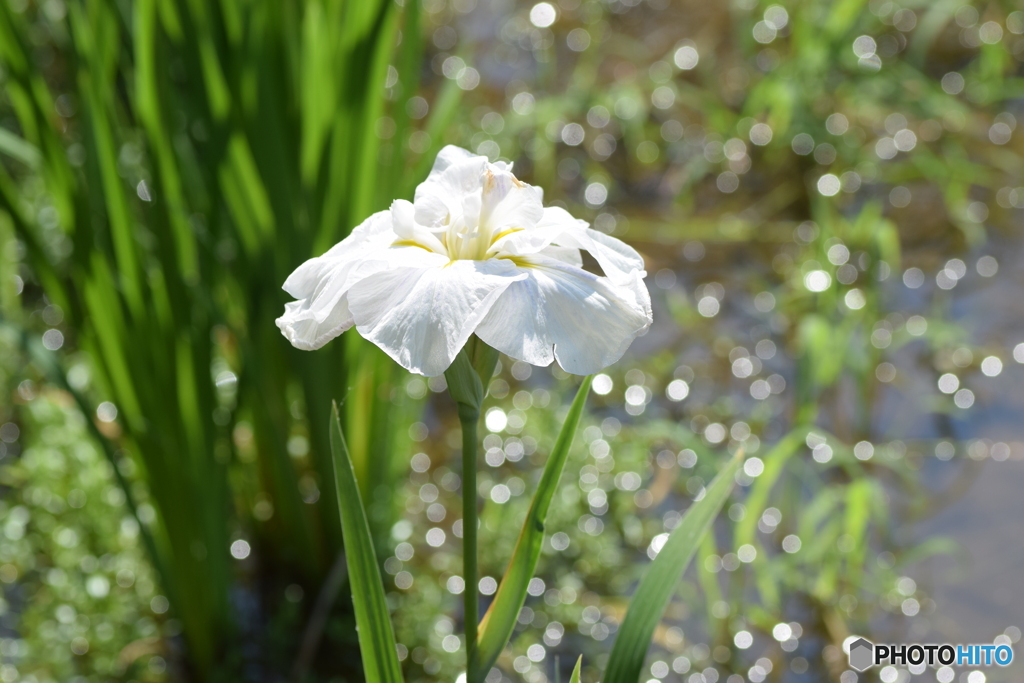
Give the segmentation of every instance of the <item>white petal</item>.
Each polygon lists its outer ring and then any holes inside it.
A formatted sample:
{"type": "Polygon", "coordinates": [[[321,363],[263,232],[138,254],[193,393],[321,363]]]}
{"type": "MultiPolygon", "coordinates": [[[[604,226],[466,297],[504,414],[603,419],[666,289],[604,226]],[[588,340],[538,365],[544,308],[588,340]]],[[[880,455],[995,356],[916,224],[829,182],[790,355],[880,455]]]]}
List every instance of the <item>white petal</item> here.
{"type": "Polygon", "coordinates": [[[481,212],[481,224],[496,234],[508,228],[524,230],[534,227],[541,219],[544,211],[540,194],[535,187],[519,181],[511,173],[498,169],[492,165],[484,174],[483,191],[483,204],[481,212]]]}
{"type": "Polygon", "coordinates": [[[299,266],[285,281],[283,289],[297,299],[301,299],[313,296],[316,288],[322,284],[325,274],[344,264],[356,261],[370,252],[384,248],[391,244],[397,237],[392,228],[391,215],[389,211],[382,211],[372,215],[361,224],[352,230],[348,236],[322,255],[308,260],[299,266]]]}
{"type": "Polygon", "coordinates": [[[285,314],[275,321],[285,337],[296,347],[305,350],[318,349],[353,325],[345,294],[353,283],[369,274],[388,267],[387,249],[396,237],[391,228],[390,213],[385,211],[373,215],[357,228],[346,238],[323,255],[309,260],[298,267],[285,282],[284,289],[299,300],[286,304],[285,314]]]}
{"type": "Polygon", "coordinates": [[[591,253],[595,258],[607,277],[613,281],[624,284],[631,283],[638,272],[641,278],[646,275],[643,259],[637,251],[622,241],[598,231],[577,225],[575,230],[565,230],[553,241],[555,245],[582,249],[591,253]]]}
{"type": "Polygon", "coordinates": [[[462,195],[461,208],[461,215],[463,223],[467,226],[478,226],[482,207],[482,194],[483,190],[482,186],[478,188],[474,186],[466,189],[467,191],[462,195]]]}
{"type": "Polygon", "coordinates": [[[428,376],[437,376],[445,371],[501,293],[516,280],[525,277],[509,260],[471,261],[437,261],[436,255],[423,252],[422,265],[391,268],[361,280],[348,292],[349,305],[360,334],[377,345],[407,370],[428,376]]]}
{"type": "Polygon", "coordinates": [[[394,231],[400,240],[414,243],[434,252],[442,254],[447,254],[445,247],[434,233],[425,227],[415,222],[415,209],[413,204],[405,200],[395,200],[390,209],[392,217],[394,231]]]}
{"type": "Polygon", "coordinates": [[[440,172],[433,173],[416,188],[414,201],[416,222],[427,227],[438,227],[450,224],[460,219],[463,214],[463,204],[467,195],[479,193],[483,186],[483,173],[488,164],[487,157],[471,156],[463,159],[450,159],[440,172]]]}
{"type": "Polygon", "coordinates": [[[580,250],[575,248],[554,246],[549,246],[539,251],[539,255],[555,259],[576,267],[582,269],[583,262],[580,250]]]}
{"type": "Polygon", "coordinates": [[[557,260],[539,256],[531,259],[532,264],[522,268],[527,277],[510,285],[499,298],[477,329],[477,335],[486,343],[512,357],[536,365],[548,365],[554,358],[565,371],[576,374],[592,374],[617,361],[637,335],[651,324],[650,302],[639,274],[634,274],[634,284],[616,285],[607,278],[598,276],[557,260]]]}
{"type": "Polygon", "coordinates": [[[550,244],[586,250],[593,255],[608,278],[619,284],[630,284],[638,271],[645,275],[643,258],[631,247],[613,237],[589,228],[586,222],[574,218],[566,211],[558,207],[546,207],[538,224],[532,229],[512,234],[499,241],[495,246],[505,254],[517,256],[526,256],[538,253],[550,244]]]}
{"type": "Polygon", "coordinates": [[[276,320],[276,324],[292,345],[302,350],[313,350],[318,349],[351,327],[353,322],[344,296],[331,308],[325,309],[326,313],[322,320],[317,320],[315,313],[310,310],[306,299],[285,303],[285,314],[276,320]]]}
{"type": "Polygon", "coordinates": [[[454,164],[476,158],[481,158],[481,156],[474,154],[468,150],[452,145],[447,145],[440,150],[436,158],[433,166],[428,176],[428,179],[438,176],[454,164]]]}
{"type": "Polygon", "coordinates": [[[415,230],[414,207],[410,201],[398,199],[392,202],[390,209],[394,230],[399,239],[413,239],[415,230]]]}

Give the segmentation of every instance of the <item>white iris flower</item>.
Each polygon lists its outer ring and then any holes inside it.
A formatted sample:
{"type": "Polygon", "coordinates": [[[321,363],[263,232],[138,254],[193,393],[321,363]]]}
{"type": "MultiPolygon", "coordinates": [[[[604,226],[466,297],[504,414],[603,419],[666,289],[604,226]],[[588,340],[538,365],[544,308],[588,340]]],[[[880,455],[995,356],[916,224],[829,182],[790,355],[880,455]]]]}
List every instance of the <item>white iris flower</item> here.
{"type": "Polygon", "coordinates": [[[427,376],[442,375],[473,333],[487,344],[513,358],[543,367],[555,360],[570,374],[592,374],[618,360],[635,337],[651,325],[651,307],[642,258],[634,249],[576,219],[563,209],[543,206],[541,189],[521,182],[512,174],[510,166],[450,145],[440,151],[429,177],[416,189],[414,202],[396,200],[389,210],[374,214],[326,253],[299,266],[285,282],[284,289],[298,300],[288,303],[277,325],[296,348],[317,349],[352,326],[408,370],[427,376]],[[590,252],[603,272],[601,276],[582,269],[581,249],[590,252]]]}

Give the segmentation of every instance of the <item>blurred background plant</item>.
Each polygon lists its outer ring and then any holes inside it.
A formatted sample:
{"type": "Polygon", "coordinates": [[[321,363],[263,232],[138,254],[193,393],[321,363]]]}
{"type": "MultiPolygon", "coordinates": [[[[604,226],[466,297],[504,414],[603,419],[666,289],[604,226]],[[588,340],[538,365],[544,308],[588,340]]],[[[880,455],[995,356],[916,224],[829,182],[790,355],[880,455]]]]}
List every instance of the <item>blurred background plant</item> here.
{"type": "MultiPolygon", "coordinates": [[[[73,394],[117,470],[137,470],[148,506],[125,479],[126,508],[135,519],[183,641],[182,676],[234,681],[241,671],[287,670],[299,638],[277,639],[281,632],[300,635],[310,609],[293,607],[304,593],[316,597],[342,548],[327,450],[327,418],[331,398],[346,399],[348,430],[364,486],[382,492],[371,516],[381,530],[390,527],[389,483],[405,463],[392,459],[396,423],[413,407],[390,392],[396,371],[383,355],[354,337],[314,357],[294,352],[273,325],[284,300],[279,286],[295,265],[343,237],[350,226],[381,205],[379,189],[405,184],[404,158],[382,159],[380,138],[365,134],[400,91],[415,91],[420,49],[418,15],[387,2],[318,2],[289,6],[158,2],[14,4],[0,9],[4,79],[4,168],[0,181],[6,247],[4,321],[13,335],[44,324],[43,355],[61,350],[60,359],[24,369],[73,394]],[[88,359],[77,365],[65,361],[71,349],[88,359]],[[404,65],[401,80],[391,62],[404,65]]],[[[295,663],[296,677],[309,667],[322,633],[309,632],[311,649],[295,663]]],[[[43,553],[38,564],[10,565],[18,576],[46,570],[51,555],[43,553]]],[[[353,630],[338,626],[333,638],[351,649],[353,630]]],[[[321,600],[329,608],[341,583],[335,578],[321,600]]],[[[341,657],[330,665],[341,672],[353,663],[341,657]]]]}
{"type": "MultiPolygon", "coordinates": [[[[457,633],[459,478],[450,463],[459,432],[441,380],[406,376],[353,334],[313,355],[292,351],[272,325],[286,297],[277,289],[289,271],[396,196],[408,196],[444,142],[515,162],[517,174],[599,229],[627,239],[646,257],[657,322],[614,370],[595,379],[591,409],[549,517],[549,540],[516,635],[488,681],[564,679],[583,652],[585,680],[596,680],[637,576],[729,452],[743,445],[750,457],[730,506],[681,587],[649,656],[650,678],[694,683],[839,680],[1009,681],[1021,671],[846,670],[842,645],[852,633],[893,641],[1017,642],[1023,606],[1010,573],[1024,558],[1013,528],[1023,483],[1018,362],[1024,362],[1020,271],[1024,152],[1016,124],[1024,112],[1024,13],[1011,2],[697,2],[642,0],[477,3],[472,0],[294,4],[7,1],[0,7],[3,366],[0,675],[1,680],[357,680],[358,664],[326,459],[329,399],[344,401],[346,431],[376,534],[407,680],[455,680],[465,654],[457,633]]],[[[486,418],[481,591],[493,593],[572,391],[567,375],[503,360],[486,418]]]]}

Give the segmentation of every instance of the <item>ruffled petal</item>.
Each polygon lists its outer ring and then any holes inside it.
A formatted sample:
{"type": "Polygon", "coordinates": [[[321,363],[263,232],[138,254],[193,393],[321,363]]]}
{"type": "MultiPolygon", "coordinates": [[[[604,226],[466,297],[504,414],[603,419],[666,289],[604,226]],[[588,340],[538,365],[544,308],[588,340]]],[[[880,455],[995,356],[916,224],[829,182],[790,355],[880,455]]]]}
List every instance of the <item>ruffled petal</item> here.
{"type": "Polygon", "coordinates": [[[276,320],[277,325],[287,339],[296,347],[305,350],[318,349],[353,325],[345,296],[350,287],[361,278],[388,266],[388,248],[395,239],[389,212],[385,211],[373,215],[352,231],[350,235],[321,256],[308,260],[297,268],[285,282],[284,289],[298,300],[286,304],[284,315],[276,320]]]}
{"type": "Polygon", "coordinates": [[[439,165],[440,157],[433,170],[426,180],[416,188],[414,200],[416,222],[429,228],[435,228],[445,226],[460,220],[463,216],[464,202],[467,195],[479,193],[482,188],[484,170],[489,162],[486,156],[460,156],[452,152],[445,163],[439,165]]]}
{"type": "Polygon", "coordinates": [[[541,256],[552,258],[563,262],[582,269],[583,261],[580,250],[575,248],[554,246],[548,246],[537,253],[541,256]]]}
{"type": "Polygon", "coordinates": [[[511,172],[503,171],[492,166],[485,172],[483,180],[482,208],[480,218],[481,225],[495,235],[507,229],[525,230],[534,227],[541,219],[544,211],[541,196],[535,187],[519,181],[511,172]]]}
{"type": "Polygon", "coordinates": [[[617,285],[608,278],[598,276],[558,260],[537,255],[521,268],[527,277],[511,284],[502,294],[478,327],[476,333],[484,342],[512,357],[536,365],[546,366],[554,359],[567,372],[584,375],[595,373],[618,360],[633,340],[651,324],[650,301],[640,276],[635,273],[632,283],[617,285]]]}
{"type": "Polygon", "coordinates": [[[428,180],[438,177],[454,164],[481,157],[463,148],[452,145],[447,145],[439,151],[428,177],[428,180]]]}
{"type": "Polygon", "coordinates": [[[346,301],[343,296],[333,307],[325,308],[326,314],[318,321],[316,312],[311,310],[306,299],[285,303],[285,314],[275,321],[280,330],[292,345],[301,350],[313,350],[318,349],[350,328],[354,324],[346,301]]]}
{"type": "Polygon", "coordinates": [[[532,229],[511,234],[494,244],[500,254],[514,256],[527,256],[539,253],[550,245],[554,245],[585,250],[593,255],[609,279],[620,284],[627,284],[635,278],[635,273],[639,272],[645,275],[643,259],[638,252],[620,240],[589,228],[587,222],[573,218],[567,211],[558,207],[546,207],[538,224],[532,229]]]}
{"type": "Polygon", "coordinates": [[[405,200],[395,200],[390,209],[393,222],[393,228],[399,240],[417,245],[434,252],[442,254],[447,254],[445,247],[435,234],[427,228],[415,222],[415,208],[413,204],[405,200]]]}
{"type": "Polygon", "coordinates": [[[372,215],[351,231],[347,237],[320,256],[309,259],[299,266],[286,280],[282,288],[298,300],[314,296],[318,287],[322,286],[325,277],[339,267],[354,263],[372,252],[387,248],[397,237],[392,228],[391,215],[389,211],[381,211],[372,215]]]}
{"type": "Polygon", "coordinates": [[[378,346],[406,369],[429,377],[441,375],[449,366],[499,296],[509,285],[526,276],[508,260],[475,261],[463,260],[456,261],[437,260],[435,255],[424,252],[417,266],[411,263],[379,272],[360,281],[348,294],[349,306],[360,334],[378,346]]]}

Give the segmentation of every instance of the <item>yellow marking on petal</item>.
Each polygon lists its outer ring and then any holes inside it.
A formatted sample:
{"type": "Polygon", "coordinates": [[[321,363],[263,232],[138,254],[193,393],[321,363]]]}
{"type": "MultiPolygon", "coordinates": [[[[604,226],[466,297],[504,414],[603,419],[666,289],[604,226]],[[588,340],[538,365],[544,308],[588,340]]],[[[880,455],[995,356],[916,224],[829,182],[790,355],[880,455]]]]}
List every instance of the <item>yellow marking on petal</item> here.
{"type": "Polygon", "coordinates": [[[413,240],[397,240],[390,245],[394,247],[402,246],[406,246],[417,247],[425,250],[432,253],[432,250],[425,246],[413,240]]]}
{"type": "Polygon", "coordinates": [[[527,258],[519,256],[501,256],[500,259],[510,260],[513,264],[519,267],[524,268],[530,268],[535,267],[535,264],[528,260],[527,258]]]}
{"type": "Polygon", "coordinates": [[[491,245],[504,237],[524,230],[521,228],[511,228],[501,232],[494,236],[491,240],[491,245]]]}

